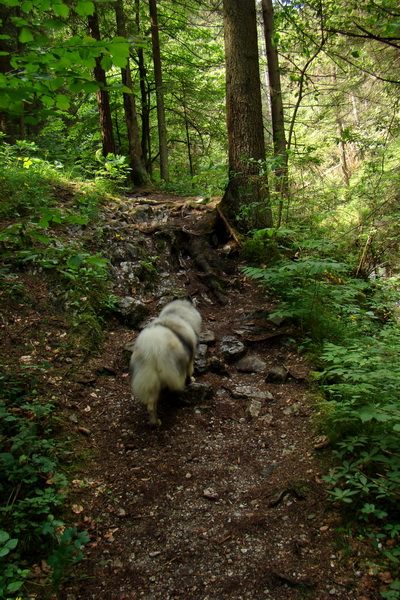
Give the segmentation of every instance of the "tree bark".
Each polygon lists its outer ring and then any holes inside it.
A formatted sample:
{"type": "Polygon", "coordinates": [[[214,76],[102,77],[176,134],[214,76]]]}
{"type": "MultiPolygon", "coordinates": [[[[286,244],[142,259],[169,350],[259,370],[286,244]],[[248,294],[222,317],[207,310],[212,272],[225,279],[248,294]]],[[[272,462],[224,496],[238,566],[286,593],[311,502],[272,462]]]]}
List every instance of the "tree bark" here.
{"type": "Polygon", "coordinates": [[[262,0],[262,7],[268,71],[270,101],[274,152],[274,156],[278,162],[275,171],[276,183],[275,187],[279,200],[277,220],[277,227],[281,226],[283,204],[285,200],[289,201],[288,157],[285,131],[284,114],[282,96],[280,72],[278,54],[277,48],[274,42],[274,17],[272,0],[262,0]]]}
{"type": "Polygon", "coordinates": [[[165,114],[164,101],[164,91],[162,77],[161,57],[160,48],[158,22],[157,7],[156,0],[149,0],[152,46],[156,91],[157,111],[159,143],[160,161],[160,173],[161,179],[167,182],[169,181],[167,140],[165,114]]]}
{"type": "MultiPolygon", "coordinates": [[[[135,99],[133,92],[131,94],[123,93],[124,112],[127,131],[131,172],[131,178],[134,184],[138,186],[144,185],[148,179],[141,145],[135,99]]],[[[115,8],[116,14],[117,32],[118,36],[126,37],[126,33],[125,18],[122,0],[116,0],[115,8]]],[[[132,90],[132,82],[130,66],[128,58],[126,67],[121,69],[121,77],[123,85],[132,90]]]]}
{"type": "MultiPolygon", "coordinates": [[[[142,152],[147,171],[151,176],[152,170],[152,157],[150,135],[150,93],[147,78],[147,71],[145,65],[143,48],[139,47],[137,49],[137,57],[139,76],[141,103],[141,133],[142,131],[141,140],[142,152]]],[[[140,32],[140,0],[135,0],[135,19],[137,30],[137,32],[140,32]]]]}
{"type": "MultiPolygon", "coordinates": [[[[113,134],[112,119],[109,97],[109,94],[106,88],[107,84],[105,72],[101,65],[101,56],[96,59],[96,65],[94,71],[94,77],[99,86],[97,93],[97,100],[99,112],[100,126],[102,141],[102,149],[104,158],[109,154],[116,154],[116,148],[113,134]]],[[[100,41],[100,35],[99,22],[97,10],[95,10],[94,14],[88,17],[88,21],[90,34],[94,39],[100,41]]]]}
{"type": "Polygon", "coordinates": [[[226,71],[226,103],[228,138],[229,172],[230,179],[220,207],[225,216],[231,221],[240,217],[237,227],[239,231],[245,232],[253,228],[271,227],[271,212],[269,202],[268,183],[265,177],[259,175],[260,162],[265,161],[265,148],[261,97],[255,0],[223,0],[226,71]]]}

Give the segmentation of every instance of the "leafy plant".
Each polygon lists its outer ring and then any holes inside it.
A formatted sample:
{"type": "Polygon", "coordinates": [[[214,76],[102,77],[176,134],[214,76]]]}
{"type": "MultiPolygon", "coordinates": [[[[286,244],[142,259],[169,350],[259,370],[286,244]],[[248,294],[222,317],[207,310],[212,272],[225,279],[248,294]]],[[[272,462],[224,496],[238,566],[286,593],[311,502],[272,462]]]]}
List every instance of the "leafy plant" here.
{"type": "Polygon", "coordinates": [[[343,277],[348,269],[347,265],[332,260],[307,257],[291,261],[285,260],[270,268],[245,267],[242,269],[246,275],[258,281],[260,285],[279,298],[280,302],[274,312],[275,316],[292,319],[296,321],[303,332],[309,331],[316,339],[322,340],[328,329],[331,333],[341,328],[337,317],[341,310],[336,291],[338,287],[343,287],[343,277]]]}

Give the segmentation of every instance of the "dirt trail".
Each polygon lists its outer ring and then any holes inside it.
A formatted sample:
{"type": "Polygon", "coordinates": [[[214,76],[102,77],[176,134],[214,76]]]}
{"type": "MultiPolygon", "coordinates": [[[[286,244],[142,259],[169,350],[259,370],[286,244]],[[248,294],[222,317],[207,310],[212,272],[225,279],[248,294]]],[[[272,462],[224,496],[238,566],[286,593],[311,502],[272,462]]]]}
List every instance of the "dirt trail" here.
{"type": "Polygon", "coordinates": [[[207,341],[207,362],[195,379],[204,386],[205,393],[176,401],[166,397],[160,405],[161,429],[149,428],[145,407],[131,401],[124,345],[137,335],[137,330],[118,324],[108,333],[103,355],[93,359],[83,375],[66,387],[69,417],[82,428],[82,445],[89,457],[74,485],[71,503],[77,524],[90,532],[91,541],[82,560],[58,596],[59,600],[245,600],[349,599],[362,600],[375,597],[352,563],[342,564],[340,550],[335,546],[334,519],[320,479],[321,467],[312,423],[307,368],[291,341],[291,332],[265,319],[271,308],[260,290],[240,274],[236,257],[229,258],[229,248],[214,241],[214,248],[208,245],[214,233],[201,237],[197,225],[207,212],[193,203],[167,204],[165,197],[138,197],[131,212],[114,208],[114,230],[128,245],[139,228],[144,244],[157,244],[160,281],[141,298],[154,317],[171,289],[191,295],[203,317],[204,329],[212,332],[207,341]],[[246,356],[257,355],[260,372],[239,371],[233,362],[221,360],[221,339],[233,335],[245,345],[246,356]],[[270,369],[279,365],[282,382],[266,382],[270,369]],[[203,269],[198,254],[189,256],[194,239],[204,251],[203,269]],[[226,290],[218,294],[215,276],[227,282],[226,290]],[[183,233],[189,241],[181,253],[183,233]]]}

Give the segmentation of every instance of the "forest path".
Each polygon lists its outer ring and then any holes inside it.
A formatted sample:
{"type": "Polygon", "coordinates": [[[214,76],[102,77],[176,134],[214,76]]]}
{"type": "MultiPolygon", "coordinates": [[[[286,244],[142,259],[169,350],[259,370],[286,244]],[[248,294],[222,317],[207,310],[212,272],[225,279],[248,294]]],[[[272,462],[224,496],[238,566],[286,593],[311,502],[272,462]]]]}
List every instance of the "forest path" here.
{"type": "Polygon", "coordinates": [[[341,550],[335,547],[335,519],[320,479],[321,467],[312,419],[311,394],[307,380],[308,369],[292,342],[293,332],[268,320],[272,308],[259,288],[241,274],[235,244],[217,241],[213,210],[193,202],[152,194],[134,198],[108,209],[109,251],[113,261],[116,286],[120,294],[133,295],[154,317],[173,291],[191,296],[203,317],[203,329],[209,332],[203,346],[196,379],[204,393],[184,394],[179,403],[166,398],[160,405],[161,429],[149,428],[145,407],[131,400],[125,345],[136,337],[137,329],[118,323],[108,333],[102,357],[94,357],[74,382],[67,386],[69,420],[78,424],[82,433],[82,447],[89,457],[75,481],[71,502],[77,524],[92,535],[83,560],[79,563],[57,597],[61,600],[287,600],[364,599],[375,598],[361,574],[353,572],[353,560],[343,563],[341,550]],[[144,293],[134,289],[134,276],[129,265],[135,264],[138,245],[155,257],[159,277],[144,293]],[[244,345],[245,355],[252,358],[252,366],[237,365],[237,358],[225,359],[222,338],[232,335],[244,345]],[[216,281],[226,282],[222,292],[216,281]]]}

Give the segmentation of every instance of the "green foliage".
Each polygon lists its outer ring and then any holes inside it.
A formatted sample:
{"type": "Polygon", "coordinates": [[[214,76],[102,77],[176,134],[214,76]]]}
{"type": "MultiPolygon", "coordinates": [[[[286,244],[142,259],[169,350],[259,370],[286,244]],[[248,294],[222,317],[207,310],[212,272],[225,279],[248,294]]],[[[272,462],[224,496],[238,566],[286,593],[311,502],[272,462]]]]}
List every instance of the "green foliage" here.
{"type": "Polygon", "coordinates": [[[126,184],[131,170],[129,166],[126,163],[126,157],[112,154],[108,154],[106,158],[103,156],[101,151],[99,149],[96,154],[96,160],[102,165],[101,168],[96,170],[95,174],[96,178],[103,179],[109,179],[114,182],[121,184],[126,184]]]}
{"type": "MultiPolygon", "coordinates": [[[[11,279],[13,270],[26,268],[43,273],[51,285],[54,303],[70,316],[74,330],[88,348],[97,347],[102,338],[102,317],[113,308],[114,301],[109,291],[109,262],[90,248],[92,242],[90,235],[87,244],[89,248],[85,248],[85,236],[73,236],[70,232],[92,225],[98,214],[98,204],[100,197],[82,188],[76,197],[67,190],[68,202],[60,202],[54,195],[53,189],[55,168],[39,158],[26,169],[23,165],[27,156],[25,146],[21,151],[20,161],[13,162],[14,153],[19,151],[3,143],[3,154],[0,159],[6,167],[0,186],[6,199],[2,206],[3,217],[9,221],[0,232],[0,241],[3,246],[3,268],[0,274],[0,286],[6,288],[11,279]]],[[[63,191],[67,184],[61,178],[57,169],[57,191],[63,191]]],[[[28,144],[29,152],[36,152],[36,145],[28,144]]]]}
{"type": "MultiPolygon", "coordinates": [[[[325,256],[335,250],[335,245],[321,244],[321,240],[309,240],[307,256],[298,256],[292,260],[280,258],[277,264],[269,268],[247,267],[243,269],[247,275],[257,280],[277,301],[276,315],[294,320],[301,328],[302,334],[311,336],[312,344],[307,344],[319,366],[314,378],[324,395],[324,399],[320,404],[320,424],[335,444],[334,461],[336,465],[324,478],[332,501],[352,510],[351,517],[355,525],[380,536],[377,548],[381,548],[382,561],[394,563],[394,569],[400,568],[399,530],[398,526],[400,491],[400,333],[395,317],[399,300],[398,278],[367,281],[350,278],[350,266],[325,256]],[[385,545],[389,538],[396,540],[396,546],[385,545]]],[[[397,591],[394,586],[385,597],[395,598],[397,591]]]]}
{"type": "MultiPolygon", "coordinates": [[[[67,35],[69,18],[86,17],[94,13],[95,7],[93,2],[83,1],[76,3],[76,16],[67,5],[57,1],[37,0],[30,2],[16,3],[12,0],[1,0],[1,4],[9,8],[8,29],[12,35],[6,35],[5,40],[11,40],[2,54],[7,57],[12,68],[0,75],[1,109],[12,114],[29,113],[28,122],[35,125],[38,121],[36,99],[40,99],[43,115],[57,113],[64,114],[70,107],[70,99],[66,92],[79,93],[92,93],[97,91],[98,85],[94,80],[92,74],[97,59],[101,59],[103,68],[108,70],[114,67],[125,67],[130,45],[128,41],[121,37],[98,41],[84,34],[67,35]],[[13,48],[14,38],[18,37],[18,52],[13,48]]],[[[121,85],[117,85],[116,89],[124,90],[121,85]]]]}
{"type": "Polygon", "coordinates": [[[65,529],[65,523],[60,519],[68,487],[62,467],[69,454],[64,446],[55,439],[54,430],[57,424],[54,414],[54,404],[39,394],[34,371],[26,371],[17,377],[5,370],[0,376],[0,439],[3,450],[0,454],[0,597],[5,598],[14,598],[32,575],[32,566],[44,559],[53,569],[53,579],[55,586],[65,574],[72,560],[79,559],[79,550],[88,540],[87,535],[72,528],[65,529]],[[65,558],[57,565],[54,558],[60,555],[65,558]],[[69,536],[64,535],[68,530],[69,536]]]}
{"type": "Polygon", "coordinates": [[[328,331],[338,333],[341,328],[340,317],[342,309],[340,296],[341,289],[345,290],[347,296],[355,296],[358,292],[355,286],[350,293],[349,282],[342,278],[348,270],[347,265],[332,260],[313,258],[309,256],[291,261],[282,261],[275,266],[269,268],[245,267],[243,270],[245,274],[256,280],[271,293],[278,296],[281,300],[274,312],[274,316],[293,319],[300,327],[303,333],[310,332],[315,339],[320,340],[324,338],[328,331]]]}

